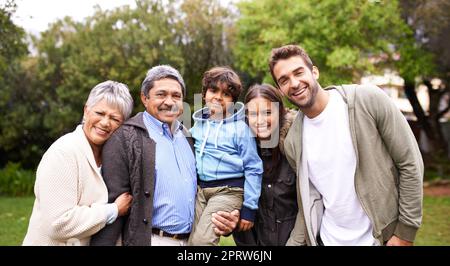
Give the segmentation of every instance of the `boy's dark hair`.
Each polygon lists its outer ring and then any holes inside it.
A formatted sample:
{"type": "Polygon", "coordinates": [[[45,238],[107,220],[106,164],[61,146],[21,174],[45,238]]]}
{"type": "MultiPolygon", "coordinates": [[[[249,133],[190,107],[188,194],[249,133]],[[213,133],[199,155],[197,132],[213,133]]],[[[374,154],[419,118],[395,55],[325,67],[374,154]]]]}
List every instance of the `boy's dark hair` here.
{"type": "Polygon", "coordinates": [[[297,45],[286,45],[276,48],[272,49],[270,58],[269,59],[269,66],[272,77],[276,85],[278,86],[278,83],[275,76],[273,71],[276,64],[279,60],[283,60],[288,59],[295,56],[300,56],[303,60],[308,68],[311,70],[313,69],[313,63],[306,51],[301,47],[297,45]]]}
{"type": "Polygon", "coordinates": [[[234,102],[237,102],[238,98],[242,91],[242,86],[241,81],[239,77],[231,68],[227,67],[214,67],[204,73],[202,81],[202,97],[204,98],[208,89],[210,88],[214,88],[218,89],[220,83],[225,84],[227,87],[226,91],[231,94],[234,102]]]}

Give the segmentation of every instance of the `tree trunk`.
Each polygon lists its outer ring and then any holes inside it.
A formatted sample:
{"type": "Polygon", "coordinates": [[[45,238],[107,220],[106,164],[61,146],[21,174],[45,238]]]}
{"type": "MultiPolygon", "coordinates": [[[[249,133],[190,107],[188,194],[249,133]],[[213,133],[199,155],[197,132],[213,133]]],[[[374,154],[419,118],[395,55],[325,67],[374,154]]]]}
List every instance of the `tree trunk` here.
{"type": "Polygon", "coordinates": [[[427,86],[430,99],[430,107],[429,114],[427,115],[420,104],[415,90],[415,86],[414,82],[409,81],[405,81],[405,93],[407,97],[413,108],[414,114],[416,115],[419,124],[424,131],[430,145],[429,154],[433,156],[439,156],[447,154],[447,144],[441,129],[441,125],[439,121],[442,115],[439,111],[439,105],[442,95],[439,90],[433,90],[431,83],[428,80],[423,83],[427,86]]]}

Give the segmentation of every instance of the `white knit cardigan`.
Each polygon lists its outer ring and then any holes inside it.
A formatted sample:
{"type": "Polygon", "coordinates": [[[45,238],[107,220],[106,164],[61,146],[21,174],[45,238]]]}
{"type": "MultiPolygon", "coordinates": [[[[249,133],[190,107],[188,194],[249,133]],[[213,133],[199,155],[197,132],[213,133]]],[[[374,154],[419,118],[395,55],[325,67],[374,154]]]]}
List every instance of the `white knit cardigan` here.
{"type": "Polygon", "coordinates": [[[108,195],[106,186],[96,164],[93,153],[81,125],[79,125],[76,130],[63,136],[53,143],[43,156],[37,170],[34,191],[36,197],[27,233],[24,240],[23,245],[89,245],[90,236],[96,233],[105,226],[107,218],[107,204],[108,195]]]}

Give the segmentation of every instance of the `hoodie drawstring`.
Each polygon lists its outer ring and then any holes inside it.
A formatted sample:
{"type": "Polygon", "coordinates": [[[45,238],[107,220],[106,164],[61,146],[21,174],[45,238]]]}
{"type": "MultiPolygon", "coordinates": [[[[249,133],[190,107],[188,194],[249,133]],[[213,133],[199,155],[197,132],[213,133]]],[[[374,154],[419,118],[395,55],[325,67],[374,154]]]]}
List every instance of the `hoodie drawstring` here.
{"type": "MultiPolygon", "coordinates": [[[[207,140],[209,136],[211,125],[210,127],[210,123],[208,120],[206,121],[207,125],[206,134],[205,134],[200,150],[200,154],[198,155],[202,156],[206,145],[207,140]]],[[[215,136],[215,148],[219,147],[218,146],[218,138],[221,126],[224,124],[224,120],[221,120],[221,121],[217,127],[216,129],[215,136]]]]}
{"type": "Polygon", "coordinates": [[[206,121],[207,123],[207,128],[205,136],[203,140],[203,142],[200,149],[200,155],[201,157],[204,151],[205,146],[207,141],[210,129],[210,125],[208,120],[206,121]]]}
{"type": "Polygon", "coordinates": [[[218,126],[216,130],[215,139],[215,147],[217,150],[218,144],[218,138],[220,127],[223,125],[224,121],[225,120],[221,120],[221,121],[218,126]]]}

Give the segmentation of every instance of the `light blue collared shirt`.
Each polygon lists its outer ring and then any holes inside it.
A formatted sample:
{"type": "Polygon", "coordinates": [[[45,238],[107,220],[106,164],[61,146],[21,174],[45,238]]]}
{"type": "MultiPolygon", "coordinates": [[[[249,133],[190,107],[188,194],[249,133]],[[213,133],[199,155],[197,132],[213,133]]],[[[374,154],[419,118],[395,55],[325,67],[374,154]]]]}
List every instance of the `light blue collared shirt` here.
{"type": "Polygon", "coordinates": [[[195,159],[193,152],[188,142],[181,129],[181,122],[175,121],[177,127],[172,136],[168,124],[158,120],[145,111],[144,114],[144,123],[149,133],[149,135],[156,143],[155,166],[155,187],[153,205],[153,211],[152,226],[172,234],[189,233],[191,232],[194,219],[194,212],[197,181],[195,159]]]}

